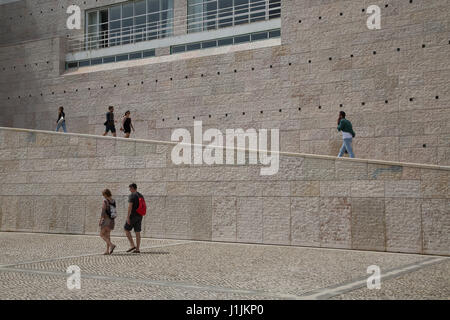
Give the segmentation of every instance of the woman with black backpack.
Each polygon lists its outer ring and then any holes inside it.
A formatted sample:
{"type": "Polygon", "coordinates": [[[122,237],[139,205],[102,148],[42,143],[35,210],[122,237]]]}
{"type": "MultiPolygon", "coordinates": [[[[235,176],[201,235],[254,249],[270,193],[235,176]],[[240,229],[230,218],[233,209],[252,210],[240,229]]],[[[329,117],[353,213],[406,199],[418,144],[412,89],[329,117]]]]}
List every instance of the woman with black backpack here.
{"type": "Polygon", "coordinates": [[[101,219],[100,217],[99,225],[101,229],[100,233],[100,237],[106,242],[107,246],[106,251],[103,255],[108,255],[112,254],[116,246],[111,242],[110,235],[112,229],[113,231],[115,224],[114,220],[117,215],[116,210],[116,203],[114,199],[112,199],[112,195],[110,189],[105,189],[102,193],[104,198],[102,208],[101,219]]]}

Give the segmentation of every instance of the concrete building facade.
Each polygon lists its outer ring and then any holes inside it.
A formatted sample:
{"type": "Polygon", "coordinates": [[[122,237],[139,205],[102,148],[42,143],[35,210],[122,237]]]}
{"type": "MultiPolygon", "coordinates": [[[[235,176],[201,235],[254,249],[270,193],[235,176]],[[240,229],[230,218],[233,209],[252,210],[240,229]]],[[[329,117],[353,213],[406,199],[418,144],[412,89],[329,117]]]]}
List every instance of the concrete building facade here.
{"type": "Polygon", "coordinates": [[[148,211],[143,221],[143,237],[251,243],[445,255],[450,255],[450,168],[432,165],[393,163],[375,160],[345,159],[319,155],[281,154],[278,174],[264,176],[260,175],[261,165],[175,165],[171,158],[171,149],[175,143],[91,136],[71,133],[66,134],[29,130],[0,128],[0,231],[11,231],[80,234],[97,234],[102,202],[101,190],[109,187],[118,204],[118,215],[113,235],[122,235],[127,212],[128,184],[135,180],[140,192],[145,195],[148,211]]]}
{"type": "MultiPolygon", "coordinates": [[[[120,3],[124,17],[129,2],[114,0],[23,0],[7,1],[0,6],[0,126],[49,130],[54,130],[58,106],[65,106],[68,131],[78,133],[101,134],[108,105],[115,105],[117,118],[127,110],[131,110],[137,134],[133,137],[168,141],[174,128],[192,128],[194,120],[202,120],[205,128],[280,128],[281,151],[331,155],[337,155],[342,140],[336,129],[337,112],[344,110],[353,124],[356,134],[354,149],[357,157],[362,158],[444,165],[450,165],[450,113],[449,109],[450,51],[450,2],[446,0],[388,0],[384,1],[338,0],[304,0],[262,1],[262,16],[252,11],[252,0],[246,2],[247,10],[239,14],[239,1],[204,1],[199,10],[189,8],[202,2],[188,0],[158,1],[161,11],[157,19],[158,37],[150,38],[153,29],[145,29],[145,41],[134,33],[132,43],[126,41],[126,18],[122,18],[121,43],[115,46],[88,48],[85,35],[89,30],[88,13],[98,10],[97,20],[108,19],[101,14],[120,3]],[[68,30],[68,7],[74,4],[81,8],[81,30],[68,30]],[[366,11],[373,4],[381,9],[381,30],[368,30],[367,21],[372,13],[366,11]],[[127,54],[127,61],[80,66],[79,61],[116,58],[127,54]],[[216,12],[211,21],[203,22],[206,13],[232,4],[232,16],[216,12]],[[194,26],[189,18],[195,13],[200,19],[200,24],[194,26]],[[171,24],[164,34],[161,22],[171,20],[171,24]],[[141,54],[141,59],[131,60],[131,53],[141,54]],[[223,22],[223,28],[211,26],[223,22]],[[213,41],[217,41],[214,47],[208,47],[213,41]],[[239,23],[242,16],[248,21],[239,23]]],[[[156,1],[134,1],[135,16],[143,3],[149,9],[156,1]]],[[[113,35],[109,33],[108,44],[112,43],[113,35]]]]}

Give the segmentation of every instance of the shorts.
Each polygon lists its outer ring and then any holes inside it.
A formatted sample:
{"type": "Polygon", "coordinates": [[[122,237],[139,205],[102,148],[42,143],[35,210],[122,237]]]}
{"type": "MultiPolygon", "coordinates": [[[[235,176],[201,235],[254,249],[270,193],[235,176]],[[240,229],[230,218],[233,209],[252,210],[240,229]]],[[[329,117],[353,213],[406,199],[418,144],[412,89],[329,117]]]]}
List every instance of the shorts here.
{"type": "Polygon", "coordinates": [[[134,231],[137,232],[141,232],[141,228],[142,216],[141,216],[137,214],[135,215],[131,215],[130,218],[130,223],[132,224],[125,223],[124,228],[125,230],[130,231],[134,228],[134,231]]]}
{"type": "Polygon", "coordinates": [[[102,228],[108,227],[110,230],[114,230],[115,223],[114,219],[112,219],[108,217],[104,217],[104,219],[101,225],[101,229],[102,228]]]}
{"type": "Polygon", "coordinates": [[[105,132],[105,133],[109,133],[107,132],[111,131],[111,133],[116,133],[116,130],[114,125],[106,125],[105,132]]]}

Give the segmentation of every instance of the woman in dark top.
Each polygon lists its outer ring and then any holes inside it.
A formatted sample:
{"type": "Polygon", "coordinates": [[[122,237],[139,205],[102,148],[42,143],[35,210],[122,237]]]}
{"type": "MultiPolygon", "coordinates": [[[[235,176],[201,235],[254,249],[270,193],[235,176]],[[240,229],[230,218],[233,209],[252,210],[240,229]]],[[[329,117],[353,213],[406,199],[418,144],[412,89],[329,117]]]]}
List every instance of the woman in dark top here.
{"type": "Polygon", "coordinates": [[[65,117],[64,108],[61,106],[59,109],[58,114],[58,118],[56,122],[57,123],[56,132],[58,132],[60,127],[62,127],[64,132],[66,133],[67,132],[65,122],[65,117]]]}
{"type": "Polygon", "coordinates": [[[135,130],[132,124],[132,122],[130,116],[130,111],[127,111],[124,116],[122,122],[121,132],[122,131],[124,131],[125,137],[125,138],[129,138],[131,132],[131,128],[135,133],[135,130]]]}
{"type": "Polygon", "coordinates": [[[102,208],[101,219],[100,217],[99,225],[101,229],[100,233],[100,237],[106,242],[107,246],[105,254],[106,255],[112,254],[116,246],[111,242],[110,235],[112,229],[113,231],[115,224],[114,219],[116,215],[116,203],[114,199],[112,199],[112,195],[110,189],[105,189],[102,193],[104,198],[102,208]]]}

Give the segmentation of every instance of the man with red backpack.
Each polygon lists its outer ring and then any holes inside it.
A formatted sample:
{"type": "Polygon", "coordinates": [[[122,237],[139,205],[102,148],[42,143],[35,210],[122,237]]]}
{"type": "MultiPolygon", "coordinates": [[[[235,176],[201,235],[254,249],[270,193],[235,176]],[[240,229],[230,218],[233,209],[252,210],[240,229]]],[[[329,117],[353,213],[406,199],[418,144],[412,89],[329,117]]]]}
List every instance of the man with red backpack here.
{"type": "Polygon", "coordinates": [[[131,193],[128,199],[129,204],[128,209],[128,214],[126,223],[124,227],[126,235],[130,243],[131,247],[126,252],[140,253],[140,246],[141,238],[140,236],[142,219],[146,212],[146,206],[144,198],[137,190],[137,184],[133,183],[129,185],[129,189],[131,193]],[[132,231],[133,227],[136,234],[136,247],[134,244],[133,238],[130,231],[132,231]]]}

